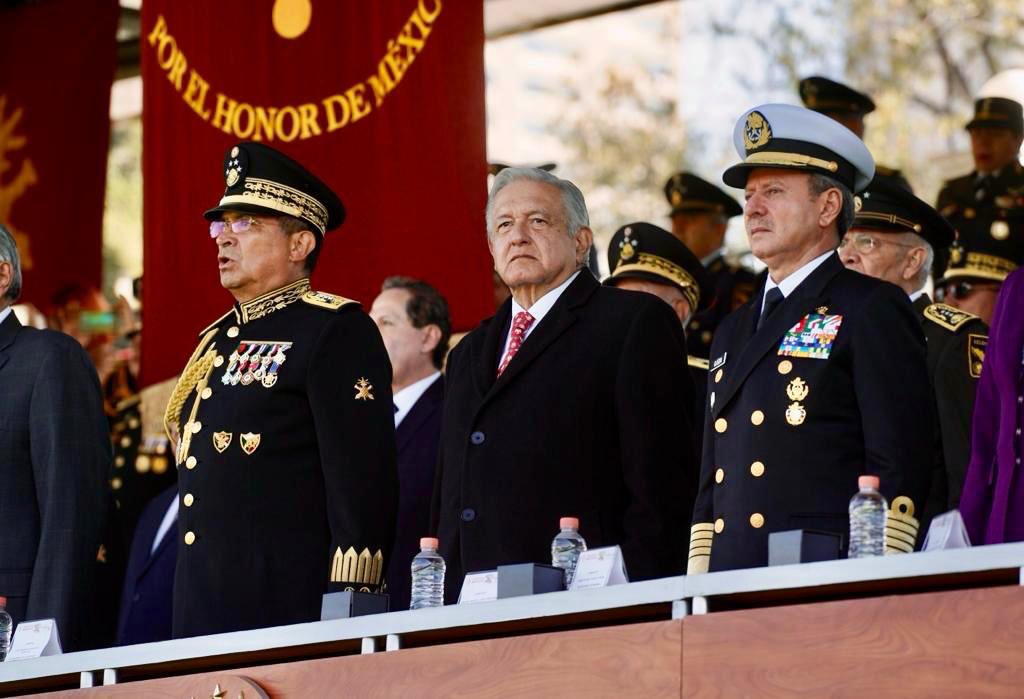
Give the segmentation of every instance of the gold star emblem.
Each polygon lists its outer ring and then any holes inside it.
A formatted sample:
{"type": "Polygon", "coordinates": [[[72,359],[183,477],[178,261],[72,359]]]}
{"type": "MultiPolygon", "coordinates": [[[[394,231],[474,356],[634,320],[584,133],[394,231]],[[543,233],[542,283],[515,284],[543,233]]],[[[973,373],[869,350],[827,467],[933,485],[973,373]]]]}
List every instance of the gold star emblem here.
{"type": "Polygon", "coordinates": [[[373,387],[365,377],[361,377],[354,386],[357,391],[356,395],[354,396],[355,400],[375,400],[372,391],[373,387]]]}

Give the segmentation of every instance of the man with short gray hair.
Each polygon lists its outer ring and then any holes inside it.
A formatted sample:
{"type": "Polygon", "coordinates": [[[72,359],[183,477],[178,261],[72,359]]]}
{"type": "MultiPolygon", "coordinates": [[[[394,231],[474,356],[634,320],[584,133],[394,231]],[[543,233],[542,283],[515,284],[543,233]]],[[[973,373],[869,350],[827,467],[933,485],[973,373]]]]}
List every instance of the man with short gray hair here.
{"type": "Polygon", "coordinates": [[[93,641],[97,562],[104,527],[106,480],[112,457],[97,374],[87,354],[74,339],[59,332],[23,327],[11,308],[21,294],[22,278],[19,256],[12,234],[0,224],[0,396],[0,470],[0,510],[4,520],[0,532],[0,595],[7,596],[7,608],[16,624],[24,620],[55,618],[64,651],[84,649],[93,641]]]}
{"type": "Polygon", "coordinates": [[[668,305],[650,295],[601,286],[585,267],[593,236],[583,195],[574,184],[538,169],[508,168],[495,177],[486,211],[488,242],[496,270],[513,294],[493,318],[486,320],[457,345],[449,357],[441,447],[434,493],[433,517],[448,568],[447,597],[455,600],[465,572],[490,569],[502,564],[547,561],[560,516],[576,516],[589,547],[621,545],[631,579],[645,579],[683,573],[683,535],[695,492],[697,468],[693,436],[693,388],[686,365],[685,339],[679,322],[668,305]]]}

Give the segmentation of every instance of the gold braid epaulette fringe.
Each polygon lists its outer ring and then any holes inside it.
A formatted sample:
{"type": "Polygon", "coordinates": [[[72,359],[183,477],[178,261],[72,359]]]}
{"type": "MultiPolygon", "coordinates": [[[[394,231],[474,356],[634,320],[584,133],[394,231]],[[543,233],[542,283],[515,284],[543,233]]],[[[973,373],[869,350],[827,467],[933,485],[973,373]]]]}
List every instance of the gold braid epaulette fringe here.
{"type": "Polygon", "coordinates": [[[213,353],[208,353],[201,362],[196,360],[217,332],[217,327],[208,331],[203,337],[185,367],[172,392],[164,413],[163,423],[165,432],[173,444],[174,440],[170,427],[178,423],[185,402],[200,380],[209,369],[206,359],[208,357],[208,363],[211,367],[215,358],[213,353]]]}
{"type": "Polygon", "coordinates": [[[372,555],[367,547],[362,552],[357,554],[353,546],[343,553],[341,547],[338,547],[332,561],[330,582],[348,585],[350,589],[365,592],[371,592],[380,586],[383,570],[383,555],[381,549],[372,555]]]}

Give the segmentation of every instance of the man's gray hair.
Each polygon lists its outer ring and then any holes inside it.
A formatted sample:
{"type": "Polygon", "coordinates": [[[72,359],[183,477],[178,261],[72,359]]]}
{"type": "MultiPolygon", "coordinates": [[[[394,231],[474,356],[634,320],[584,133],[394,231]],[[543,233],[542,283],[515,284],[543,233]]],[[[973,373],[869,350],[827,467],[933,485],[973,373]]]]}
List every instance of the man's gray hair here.
{"type": "Polygon", "coordinates": [[[4,225],[0,223],[0,262],[8,262],[12,268],[12,278],[11,283],[3,297],[10,304],[16,302],[20,295],[22,284],[22,275],[18,250],[13,235],[4,225]]]}
{"type": "Polygon", "coordinates": [[[578,187],[568,180],[561,179],[542,169],[521,167],[510,167],[502,170],[494,179],[486,206],[486,222],[488,235],[493,235],[495,226],[493,206],[496,195],[505,187],[514,182],[522,180],[528,180],[553,186],[560,191],[568,232],[573,238],[581,227],[590,227],[589,218],[584,197],[578,187]]]}
{"type": "Polygon", "coordinates": [[[915,233],[908,233],[913,245],[921,247],[925,250],[925,258],[915,280],[915,291],[921,289],[926,285],[929,274],[932,269],[935,255],[933,246],[922,237],[915,233]]]}
{"type": "Polygon", "coordinates": [[[832,188],[838,189],[842,197],[842,209],[836,219],[837,235],[837,243],[843,239],[853,222],[855,214],[854,207],[854,195],[846,185],[827,175],[819,173],[811,173],[809,181],[809,188],[813,196],[817,196],[832,188]]]}

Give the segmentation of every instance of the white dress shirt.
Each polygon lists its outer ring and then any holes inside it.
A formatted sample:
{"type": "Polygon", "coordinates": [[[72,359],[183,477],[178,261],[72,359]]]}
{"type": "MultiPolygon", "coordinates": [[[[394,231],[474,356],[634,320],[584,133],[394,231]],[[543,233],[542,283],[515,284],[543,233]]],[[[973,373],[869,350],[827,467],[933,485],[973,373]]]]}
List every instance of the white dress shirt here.
{"type": "Polygon", "coordinates": [[[922,288],[910,294],[909,298],[912,304],[914,302],[919,298],[925,293],[925,289],[922,288]]]}
{"type": "Polygon", "coordinates": [[[409,385],[395,393],[393,397],[394,404],[397,409],[394,416],[396,428],[427,389],[434,383],[440,375],[440,372],[436,371],[426,377],[409,385]]]}
{"type": "MultiPolygon", "coordinates": [[[[513,297],[512,302],[511,317],[514,321],[516,314],[525,310],[535,319],[523,336],[523,343],[540,323],[543,318],[550,310],[564,291],[576,278],[581,273],[578,269],[560,285],[549,291],[540,298],[529,308],[525,309],[518,304],[513,297]]],[[[501,359],[506,355],[511,341],[511,324],[505,339],[504,348],[501,354],[501,359]]]]}
{"type": "Polygon", "coordinates": [[[6,318],[12,311],[12,307],[9,306],[0,311],[0,325],[4,322],[6,318]]]}
{"type": "Polygon", "coordinates": [[[787,298],[804,280],[830,256],[836,254],[834,250],[829,251],[810,261],[788,276],[781,283],[776,284],[769,273],[767,277],[760,311],[762,314],[764,309],[765,297],[772,288],[778,287],[783,295],[783,298],[787,298]]]}
{"type": "Polygon", "coordinates": [[[179,507],[179,497],[175,495],[163,518],[151,545],[151,555],[155,552],[161,542],[170,529],[175,523],[178,515],[179,507]]]}

